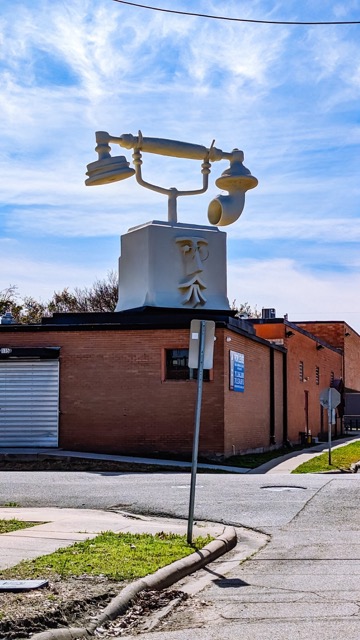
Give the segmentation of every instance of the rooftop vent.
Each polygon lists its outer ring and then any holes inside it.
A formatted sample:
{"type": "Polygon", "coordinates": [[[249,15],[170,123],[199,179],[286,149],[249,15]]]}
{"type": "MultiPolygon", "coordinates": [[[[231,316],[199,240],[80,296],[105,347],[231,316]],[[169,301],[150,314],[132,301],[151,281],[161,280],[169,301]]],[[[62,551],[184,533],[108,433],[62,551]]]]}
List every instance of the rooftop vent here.
{"type": "Polygon", "coordinates": [[[267,320],[276,318],[276,312],[275,308],[262,308],[262,319],[267,319],[267,320]]]}
{"type": "Polygon", "coordinates": [[[14,324],[16,321],[13,316],[11,312],[6,312],[1,316],[0,317],[0,324],[14,324]]]}

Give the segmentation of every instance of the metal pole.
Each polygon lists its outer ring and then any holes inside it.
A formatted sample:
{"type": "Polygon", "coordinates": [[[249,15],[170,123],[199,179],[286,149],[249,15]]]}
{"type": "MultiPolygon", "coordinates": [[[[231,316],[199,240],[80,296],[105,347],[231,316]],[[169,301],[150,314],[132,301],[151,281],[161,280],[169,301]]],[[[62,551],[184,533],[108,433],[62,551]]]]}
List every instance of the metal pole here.
{"type": "Polygon", "coordinates": [[[328,393],[328,406],[327,410],[328,412],[328,461],[329,467],[331,464],[331,444],[332,418],[331,397],[331,389],[329,386],[328,393]]]}
{"type": "Polygon", "coordinates": [[[173,223],[171,224],[177,223],[177,199],[178,193],[177,189],[173,188],[169,188],[168,203],[168,222],[173,223]]]}
{"type": "Polygon", "coordinates": [[[199,342],[198,367],[197,392],[196,408],[195,413],[195,421],[193,441],[192,462],[191,477],[190,492],[189,509],[187,535],[187,540],[188,544],[192,544],[194,510],[196,479],[199,439],[202,396],[204,361],[205,341],[206,321],[202,320],[200,323],[199,342]]]}

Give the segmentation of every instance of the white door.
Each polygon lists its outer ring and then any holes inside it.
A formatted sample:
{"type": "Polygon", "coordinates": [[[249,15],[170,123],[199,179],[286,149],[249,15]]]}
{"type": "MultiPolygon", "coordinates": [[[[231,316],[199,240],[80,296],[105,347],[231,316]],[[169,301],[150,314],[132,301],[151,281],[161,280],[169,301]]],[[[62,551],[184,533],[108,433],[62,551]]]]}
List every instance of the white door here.
{"type": "Polygon", "coordinates": [[[59,386],[59,360],[0,360],[0,448],[11,447],[58,447],[59,386]]]}

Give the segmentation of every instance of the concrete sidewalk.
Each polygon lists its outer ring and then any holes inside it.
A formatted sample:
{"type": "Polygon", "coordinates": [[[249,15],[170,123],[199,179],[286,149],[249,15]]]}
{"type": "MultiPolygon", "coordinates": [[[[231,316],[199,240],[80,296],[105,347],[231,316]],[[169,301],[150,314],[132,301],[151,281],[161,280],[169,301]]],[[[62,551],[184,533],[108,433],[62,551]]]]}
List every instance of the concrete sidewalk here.
{"type": "MultiPolygon", "coordinates": [[[[131,464],[148,465],[152,465],[160,467],[172,467],[176,469],[183,469],[190,470],[192,466],[191,462],[175,460],[151,458],[106,454],[83,452],[72,451],[53,448],[0,448],[0,455],[7,456],[35,457],[38,456],[44,457],[67,458],[86,460],[92,460],[107,461],[131,464]]],[[[230,473],[236,473],[243,474],[249,472],[249,468],[241,467],[235,467],[218,464],[202,463],[197,464],[198,469],[220,470],[230,473]]]]}
{"type": "MultiPolygon", "coordinates": [[[[307,496],[302,504],[298,504],[295,515],[290,514],[280,522],[270,527],[266,524],[266,513],[274,507],[263,497],[263,524],[259,526],[271,535],[270,542],[257,553],[225,574],[218,570],[214,572],[212,582],[202,591],[177,608],[153,629],[136,637],[142,640],[267,640],[354,640],[360,638],[360,519],[358,477],[351,475],[335,477],[307,496]]],[[[296,486],[293,491],[281,493],[275,509],[279,513],[296,497],[296,486]]],[[[310,476],[301,476],[304,494],[310,476]]],[[[123,635],[121,640],[133,640],[135,636],[130,633],[123,635]]],[[[114,633],[110,640],[115,640],[118,636],[114,633]]],[[[247,477],[238,483],[246,484],[247,477]]]]}
{"type": "MultiPolygon", "coordinates": [[[[0,455],[18,458],[42,457],[63,458],[69,458],[81,460],[95,460],[124,463],[128,464],[154,466],[165,469],[184,470],[191,470],[191,462],[162,459],[85,452],[81,452],[51,448],[0,448],[0,455]]],[[[246,467],[237,467],[218,464],[200,463],[197,466],[199,470],[222,471],[232,474],[285,474],[290,473],[302,463],[328,450],[328,443],[324,442],[314,446],[307,447],[302,450],[290,452],[280,457],[275,458],[253,469],[246,467]]],[[[333,442],[332,449],[360,440],[360,437],[348,436],[333,442]]],[[[355,433],[360,436],[360,432],[355,433]]]]}
{"type": "MultiPolygon", "coordinates": [[[[111,531],[116,533],[153,534],[166,532],[186,535],[187,521],[158,518],[148,518],[123,512],[119,513],[85,509],[31,508],[15,508],[5,507],[0,509],[0,519],[11,519],[15,517],[20,520],[40,523],[29,528],[0,535],[0,570],[15,566],[23,560],[30,560],[84,540],[93,538],[102,532],[111,531]]],[[[262,535],[243,532],[241,550],[236,550],[238,534],[235,528],[216,523],[202,522],[194,524],[193,533],[195,537],[210,534],[214,539],[200,550],[193,549],[191,554],[171,563],[144,577],[130,582],[103,608],[89,619],[86,627],[77,628],[51,625],[47,631],[41,631],[30,637],[51,640],[59,640],[65,636],[73,638],[93,635],[97,628],[102,629],[104,624],[117,618],[127,610],[135,596],[144,591],[165,589],[185,579],[193,573],[197,576],[197,590],[205,587],[211,580],[212,571],[206,574],[207,566],[222,567],[222,555],[236,552],[232,564],[223,566],[226,570],[232,566],[235,558],[237,563],[256,552],[264,543],[262,535]]]]}
{"type": "MultiPolygon", "coordinates": [[[[280,457],[275,458],[260,466],[249,471],[250,474],[289,474],[300,465],[321,454],[328,451],[328,442],[322,443],[306,449],[290,453],[280,457]]],[[[348,436],[336,441],[332,445],[332,450],[360,440],[360,437],[350,437],[348,436]]]]}
{"type": "MultiPolygon", "coordinates": [[[[62,547],[69,546],[76,542],[95,537],[100,533],[107,531],[133,533],[147,533],[154,534],[158,532],[176,533],[182,535],[186,534],[187,528],[187,520],[171,520],[163,518],[147,518],[139,515],[87,509],[27,508],[0,507],[0,519],[9,519],[14,518],[29,522],[40,522],[36,526],[0,535],[0,570],[16,565],[23,560],[31,559],[53,552],[62,547]]],[[[210,534],[215,538],[221,535],[225,528],[223,524],[205,523],[199,523],[194,526],[194,537],[210,534]]]]}

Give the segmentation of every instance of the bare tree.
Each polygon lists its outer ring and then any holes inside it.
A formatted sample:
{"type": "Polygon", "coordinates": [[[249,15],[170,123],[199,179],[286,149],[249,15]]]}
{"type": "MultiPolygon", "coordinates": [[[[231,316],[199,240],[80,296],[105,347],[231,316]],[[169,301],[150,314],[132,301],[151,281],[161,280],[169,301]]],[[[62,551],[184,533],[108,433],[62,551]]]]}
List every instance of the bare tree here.
{"type": "Polygon", "coordinates": [[[10,312],[17,321],[19,321],[22,309],[22,304],[18,302],[18,294],[16,285],[9,285],[8,287],[0,291],[0,315],[10,312]]]}
{"type": "Polygon", "coordinates": [[[109,311],[114,311],[118,300],[118,280],[117,275],[114,271],[110,271],[107,275],[107,278],[102,280],[96,280],[89,289],[75,289],[75,293],[80,303],[87,308],[83,310],[104,312],[109,311]]]}
{"type": "Polygon", "coordinates": [[[257,306],[253,307],[246,302],[239,304],[234,299],[231,306],[232,310],[238,311],[237,312],[235,317],[254,318],[261,318],[261,312],[257,310],[257,306]]]}
{"type": "Polygon", "coordinates": [[[68,288],[63,289],[63,291],[54,293],[52,298],[47,304],[47,308],[50,313],[59,312],[109,312],[114,311],[117,303],[118,295],[118,282],[116,272],[110,271],[105,279],[95,281],[90,288],[75,288],[73,293],[69,292],[68,288]]]}
{"type": "MultiPolygon", "coordinates": [[[[89,287],[82,288],[78,287],[72,292],[66,287],[61,291],[54,292],[51,298],[45,302],[39,301],[32,297],[27,296],[21,299],[16,285],[10,285],[0,292],[0,316],[7,311],[11,312],[17,322],[24,323],[40,323],[42,317],[50,316],[54,313],[101,312],[111,312],[115,310],[118,298],[118,281],[117,274],[111,270],[104,279],[98,279],[89,287]]],[[[236,313],[237,317],[259,318],[261,314],[256,307],[251,307],[247,302],[239,304],[234,300],[231,307],[236,313]]]]}
{"type": "Polygon", "coordinates": [[[62,291],[54,292],[53,296],[46,302],[39,301],[32,297],[27,296],[21,299],[18,293],[18,289],[16,285],[10,285],[0,293],[0,316],[9,310],[16,321],[22,323],[40,323],[42,317],[49,316],[54,313],[69,312],[110,312],[114,311],[117,303],[118,295],[118,282],[116,272],[110,271],[106,278],[96,280],[90,287],[76,288],[71,292],[68,288],[64,288],[62,291]]]}

